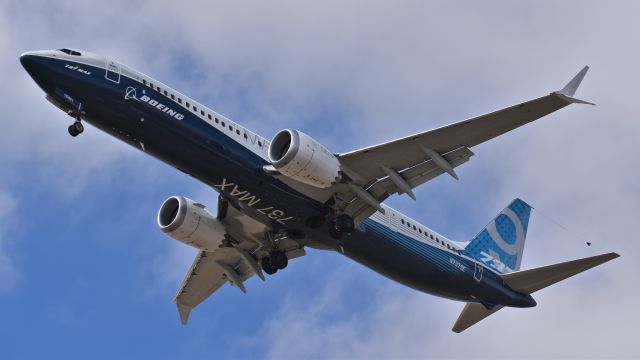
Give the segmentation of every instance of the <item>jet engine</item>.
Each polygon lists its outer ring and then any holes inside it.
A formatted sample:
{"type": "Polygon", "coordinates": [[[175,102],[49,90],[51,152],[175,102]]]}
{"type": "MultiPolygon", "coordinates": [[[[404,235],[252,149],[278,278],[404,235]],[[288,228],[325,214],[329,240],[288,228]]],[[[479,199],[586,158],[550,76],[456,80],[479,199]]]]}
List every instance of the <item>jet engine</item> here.
{"type": "Polygon", "coordinates": [[[281,173],[300,182],[320,188],[327,188],[339,181],[341,177],[339,160],[322,145],[305,133],[295,130],[289,129],[285,129],[276,134],[269,147],[268,155],[273,167],[281,173]]]}
{"type": "Polygon", "coordinates": [[[221,245],[226,231],[224,225],[201,204],[197,203],[190,199],[180,196],[174,196],[167,199],[161,206],[158,215],[158,225],[163,232],[175,239],[179,241],[204,251],[214,251],[221,245]]]}

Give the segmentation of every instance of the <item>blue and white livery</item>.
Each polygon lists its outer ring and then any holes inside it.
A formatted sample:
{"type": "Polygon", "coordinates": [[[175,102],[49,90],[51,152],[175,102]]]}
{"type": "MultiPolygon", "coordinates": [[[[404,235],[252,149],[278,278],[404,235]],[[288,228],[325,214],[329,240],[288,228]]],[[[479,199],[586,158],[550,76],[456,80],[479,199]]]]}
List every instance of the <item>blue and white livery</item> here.
{"type": "Polygon", "coordinates": [[[588,103],[573,97],[588,68],[586,67],[560,91],[488,114],[381,144],[342,154],[335,154],[307,134],[294,129],[281,130],[270,141],[155,79],[108,58],[73,49],[27,52],[20,57],[22,65],[45,93],[48,101],[75,119],[67,130],[74,138],[84,131],[84,123],[89,123],[101,130],[205,183],[219,193],[216,211],[212,214],[205,205],[181,196],[173,196],[163,203],[158,213],[158,223],[161,230],[173,238],[200,250],[174,298],[183,324],[187,322],[191,310],[227,282],[246,293],[245,281],[254,274],[263,279],[285,268],[290,260],[304,255],[306,247],[338,252],[392,279],[417,290],[467,303],[453,328],[456,333],[462,331],[503,307],[531,307],[536,305],[533,292],[617,257],[611,253],[530,270],[520,270],[531,207],[517,198],[468,243],[455,242],[382,203],[393,194],[405,194],[415,200],[414,188],[442,174],[458,178],[455,168],[469,160],[473,154],[470,148],[574,103],[588,103]]]}

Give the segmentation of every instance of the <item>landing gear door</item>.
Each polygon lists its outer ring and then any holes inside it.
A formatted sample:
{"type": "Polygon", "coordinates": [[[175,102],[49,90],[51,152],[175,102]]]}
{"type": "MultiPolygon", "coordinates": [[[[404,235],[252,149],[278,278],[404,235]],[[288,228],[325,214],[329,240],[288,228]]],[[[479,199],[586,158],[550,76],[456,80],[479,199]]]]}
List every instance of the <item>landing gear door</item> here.
{"type": "Polygon", "coordinates": [[[105,72],[105,78],[116,83],[120,83],[120,65],[114,61],[107,59],[105,61],[106,74],[105,72]]]}

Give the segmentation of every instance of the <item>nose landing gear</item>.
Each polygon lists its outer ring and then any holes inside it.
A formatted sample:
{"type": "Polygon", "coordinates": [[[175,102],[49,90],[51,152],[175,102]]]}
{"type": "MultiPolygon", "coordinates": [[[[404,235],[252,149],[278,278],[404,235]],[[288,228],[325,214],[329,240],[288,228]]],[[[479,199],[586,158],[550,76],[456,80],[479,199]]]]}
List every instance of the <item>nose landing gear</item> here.
{"type": "Polygon", "coordinates": [[[69,109],[68,114],[76,119],[74,123],[69,126],[68,129],[69,134],[73,137],[75,137],[82,133],[84,131],[84,127],[81,122],[82,107],[82,103],[79,103],[76,109],[70,110],[69,109]]]}
{"type": "Polygon", "coordinates": [[[79,119],[73,123],[73,124],[68,127],[68,131],[71,136],[74,137],[78,136],[80,134],[84,131],[84,127],[79,119]]]}

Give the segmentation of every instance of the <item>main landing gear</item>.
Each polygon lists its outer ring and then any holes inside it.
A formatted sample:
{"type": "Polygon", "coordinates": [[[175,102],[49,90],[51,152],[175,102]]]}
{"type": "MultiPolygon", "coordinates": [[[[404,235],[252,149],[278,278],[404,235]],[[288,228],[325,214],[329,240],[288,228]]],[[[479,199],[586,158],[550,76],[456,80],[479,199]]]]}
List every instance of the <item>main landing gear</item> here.
{"type": "Polygon", "coordinates": [[[270,275],[275,274],[279,270],[286,268],[288,264],[288,259],[286,255],[283,251],[273,251],[267,256],[261,259],[261,266],[264,272],[270,275]]]}
{"type": "Polygon", "coordinates": [[[341,214],[334,219],[329,222],[328,227],[329,234],[335,239],[339,239],[342,235],[351,233],[354,230],[355,226],[353,218],[350,216],[345,214],[341,214]]]}
{"type": "Polygon", "coordinates": [[[82,133],[84,131],[84,127],[81,122],[82,106],[81,102],[76,109],[70,110],[69,109],[68,114],[76,119],[74,123],[69,126],[68,129],[69,134],[73,137],[75,137],[82,133]]]}

